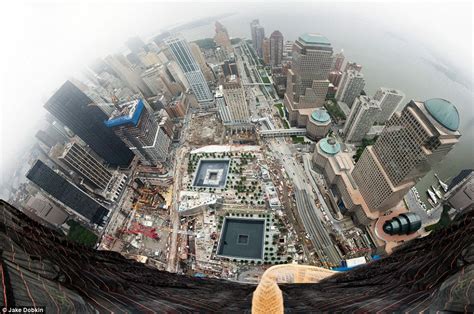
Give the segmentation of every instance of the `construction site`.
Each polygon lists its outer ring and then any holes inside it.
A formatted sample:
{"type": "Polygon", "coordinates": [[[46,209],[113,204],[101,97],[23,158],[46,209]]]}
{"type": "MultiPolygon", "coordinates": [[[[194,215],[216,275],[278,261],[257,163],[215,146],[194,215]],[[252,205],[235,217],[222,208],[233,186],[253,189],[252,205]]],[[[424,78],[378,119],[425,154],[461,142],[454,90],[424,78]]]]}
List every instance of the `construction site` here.
{"type": "Polygon", "coordinates": [[[102,248],[120,252],[126,256],[136,259],[141,262],[146,262],[153,263],[161,269],[166,262],[167,256],[168,235],[171,231],[170,227],[169,210],[171,203],[171,199],[170,178],[165,178],[158,181],[162,184],[155,185],[143,178],[136,178],[133,183],[129,186],[129,195],[126,201],[126,206],[122,207],[116,218],[115,228],[109,230],[108,234],[104,235],[101,245],[102,248]]]}

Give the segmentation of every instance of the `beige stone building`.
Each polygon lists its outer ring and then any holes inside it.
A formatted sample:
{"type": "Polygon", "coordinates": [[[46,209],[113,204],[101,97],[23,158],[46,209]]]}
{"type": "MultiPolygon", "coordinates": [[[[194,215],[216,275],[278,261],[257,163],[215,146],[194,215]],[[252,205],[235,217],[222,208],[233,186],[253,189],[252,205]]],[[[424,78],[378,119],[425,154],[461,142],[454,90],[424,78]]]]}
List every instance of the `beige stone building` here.
{"type": "Polygon", "coordinates": [[[214,40],[218,46],[219,46],[226,50],[227,53],[232,53],[233,51],[232,45],[226,28],[220,23],[216,20],[215,27],[215,33],[214,40]]]}
{"type": "Polygon", "coordinates": [[[329,84],[328,75],[331,68],[333,49],[327,38],[318,34],[303,34],[295,42],[293,46],[292,58],[293,60],[292,69],[288,70],[287,79],[287,87],[284,102],[286,108],[289,114],[289,121],[293,126],[297,123],[299,112],[302,109],[315,108],[323,106],[326,96],[329,84]]]}
{"type": "Polygon", "coordinates": [[[424,102],[410,101],[402,111],[394,114],[385,127],[375,144],[366,148],[356,165],[352,174],[361,192],[371,211],[384,211],[397,205],[410,188],[414,186],[416,182],[430,171],[432,166],[441,161],[457,142],[461,135],[458,131],[459,123],[459,115],[456,108],[448,101],[441,99],[431,99],[424,102]]]}

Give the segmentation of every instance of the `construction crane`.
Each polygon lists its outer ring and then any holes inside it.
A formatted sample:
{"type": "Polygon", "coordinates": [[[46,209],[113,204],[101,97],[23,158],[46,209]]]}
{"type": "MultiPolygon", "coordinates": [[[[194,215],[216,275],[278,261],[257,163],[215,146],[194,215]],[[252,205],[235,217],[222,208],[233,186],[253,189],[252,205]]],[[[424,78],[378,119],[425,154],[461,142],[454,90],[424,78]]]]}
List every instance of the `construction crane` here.
{"type": "Polygon", "coordinates": [[[133,222],[130,227],[124,230],[125,233],[132,234],[143,234],[143,235],[152,239],[159,239],[159,237],[156,231],[156,228],[150,227],[145,226],[137,222],[133,222]]]}

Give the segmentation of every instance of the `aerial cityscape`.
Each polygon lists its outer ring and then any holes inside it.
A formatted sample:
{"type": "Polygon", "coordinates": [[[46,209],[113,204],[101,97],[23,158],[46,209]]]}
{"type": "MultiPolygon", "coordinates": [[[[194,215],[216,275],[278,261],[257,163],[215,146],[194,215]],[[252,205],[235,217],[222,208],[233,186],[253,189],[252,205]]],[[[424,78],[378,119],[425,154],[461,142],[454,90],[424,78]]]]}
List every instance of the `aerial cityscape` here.
{"type": "MultiPolygon", "coordinates": [[[[35,129],[33,142],[17,160],[14,169],[3,174],[0,188],[3,223],[0,229],[2,248],[3,309],[27,306],[49,312],[243,312],[259,313],[360,311],[365,312],[469,312],[474,311],[474,172],[472,130],[472,104],[445,98],[442,91],[417,95],[390,78],[377,81],[373,64],[364,64],[339,40],[335,43],[315,26],[292,37],[291,24],[283,23],[279,29],[268,27],[258,15],[238,21],[246,36],[232,34],[225,22],[233,20],[233,13],[216,15],[163,28],[152,36],[123,37],[124,48],[108,55],[101,55],[59,85],[44,99],[42,120],[35,129]],[[200,27],[212,28],[212,37],[188,35],[200,27]],[[457,147],[463,162],[449,163],[457,147]],[[314,283],[307,289],[299,283],[314,283]]],[[[457,82],[472,95],[472,88],[457,82]]]]}

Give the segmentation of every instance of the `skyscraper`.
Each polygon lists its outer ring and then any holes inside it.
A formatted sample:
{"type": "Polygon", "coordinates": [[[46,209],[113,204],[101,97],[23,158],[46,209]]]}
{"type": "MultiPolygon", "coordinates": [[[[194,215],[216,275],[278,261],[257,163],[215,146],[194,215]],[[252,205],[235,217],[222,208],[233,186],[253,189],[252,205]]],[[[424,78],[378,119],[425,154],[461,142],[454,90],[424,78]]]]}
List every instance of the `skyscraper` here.
{"type": "Polygon", "coordinates": [[[386,124],[384,129],[374,145],[366,148],[354,168],[352,175],[355,180],[364,199],[371,211],[384,211],[398,204],[410,188],[414,186],[418,180],[429,172],[432,166],[441,160],[452,148],[458,141],[460,134],[457,130],[459,126],[459,115],[454,105],[444,99],[431,99],[424,102],[410,101],[401,112],[396,112],[386,124]]]}
{"type": "Polygon", "coordinates": [[[232,123],[232,117],[228,106],[227,105],[223,96],[223,87],[224,86],[220,85],[215,94],[216,105],[221,121],[224,125],[231,125],[232,123]]]}
{"type": "Polygon", "coordinates": [[[190,43],[190,45],[191,51],[194,57],[203,73],[205,79],[209,82],[213,80],[213,74],[211,70],[207,64],[202,52],[199,46],[195,43],[190,43]]]}
{"type": "Polygon", "coordinates": [[[328,76],[332,61],[332,55],[333,49],[328,39],[321,35],[317,34],[303,34],[294,42],[292,55],[293,61],[292,68],[288,70],[287,79],[287,88],[284,102],[289,113],[290,123],[295,124],[298,117],[298,110],[303,109],[321,107],[324,103],[329,85],[328,76]]]}
{"type": "Polygon", "coordinates": [[[152,93],[140,77],[140,73],[135,69],[133,69],[130,63],[127,58],[120,54],[110,55],[105,58],[105,60],[107,63],[114,71],[122,81],[136,93],[142,93],[146,96],[152,96],[152,93]]]}
{"type": "Polygon", "coordinates": [[[403,100],[405,96],[401,91],[393,89],[381,87],[376,92],[373,98],[374,100],[378,101],[381,109],[381,112],[378,117],[376,121],[381,124],[385,123],[392,115],[403,100]]]}
{"type": "Polygon", "coordinates": [[[338,87],[342,78],[343,73],[339,71],[331,71],[328,76],[329,81],[336,87],[338,87]]]}
{"type": "Polygon", "coordinates": [[[347,62],[345,68],[344,67],[344,72],[346,72],[350,70],[355,70],[353,71],[360,72],[362,68],[362,66],[361,65],[356,63],[357,62],[347,62]]]}
{"type": "Polygon", "coordinates": [[[260,20],[256,19],[251,22],[250,26],[251,30],[252,42],[254,48],[258,56],[261,58],[263,57],[263,41],[265,37],[265,34],[264,29],[259,23],[259,21],[260,20]]]}
{"type": "Polygon", "coordinates": [[[355,99],[360,95],[365,85],[364,77],[362,73],[352,70],[348,70],[348,71],[344,73],[342,77],[335,97],[337,101],[344,102],[350,109],[353,104],[355,99]]]}
{"type": "Polygon", "coordinates": [[[195,59],[192,54],[188,44],[181,36],[174,36],[166,39],[165,42],[169,47],[176,61],[182,70],[196,98],[199,103],[213,102],[213,96],[210,91],[203,74],[195,59]]]}
{"type": "Polygon", "coordinates": [[[268,38],[264,38],[262,45],[262,57],[264,64],[268,65],[269,63],[270,65],[270,41],[268,38]]]}
{"type": "Polygon", "coordinates": [[[239,124],[248,123],[250,119],[250,114],[244,90],[239,78],[234,75],[234,76],[227,77],[226,81],[223,85],[223,94],[226,104],[229,109],[233,124],[239,124]]]}
{"type": "Polygon", "coordinates": [[[284,41],[283,36],[280,31],[276,30],[270,36],[270,63],[272,66],[276,66],[281,65],[282,61],[283,53],[283,43],[284,41]]]}
{"type": "Polygon", "coordinates": [[[30,180],[55,199],[57,200],[91,223],[99,225],[102,225],[105,217],[109,211],[74,185],[50,168],[40,160],[37,160],[26,176],[30,180]]]}
{"type": "Polygon", "coordinates": [[[121,108],[114,111],[108,121],[105,122],[106,126],[112,129],[122,140],[145,164],[156,166],[159,162],[165,162],[168,158],[168,152],[171,141],[165,131],[158,124],[155,117],[144,105],[143,100],[139,99],[119,105],[121,108]]]}
{"type": "Polygon", "coordinates": [[[141,76],[145,83],[155,95],[164,95],[167,100],[171,99],[173,95],[172,91],[169,88],[165,80],[166,75],[164,74],[165,68],[163,65],[156,65],[146,70],[141,76]]]}
{"type": "Polygon", "coordinates": [[[231,60],[226,60],[222,65],[222,70],[225,78],[226,77],[232,75],[240,76],[239,75],[237,65],[235,61],[231,60]]]}
{"type": "Polygon", "coordinates": [[[217,21],[215,23],[215,33],[214,40],[218,46],[222,47],[223,48],[228,52],[226,53],[231,53],[233,50],[232,46],[227,30],[222,24],[217,21]]]}
{"type": "Polygon", "coordinates": [[[112,173],[99,161],[76,142],[72,141],[65,145],[60,156],[58,158],[66,164],[96,188],[102,190],[106,189],[112,177],[112,173]]]}
{"type": "Polygon", "coordinates": [[[345,136],[346,142],[353,142],[357,143],[362,141],[365,136],[372,126],[374,122],[380,113],[380,108],[378,102],[373,100],[366,96],[360,96],[356,98],[349,115],[345,123],[343,132],[345,136]]]}
{"type": "Polygon", "coordinates": [[[124,166],[128,166],[132,160],[134,155],[118,137],[113,132],[104,125],[104,121],[108,119],[107,115],[99,108],[82,91],[69,81],[66,81],[60,88],[47,102],[44,107],[61,122],[75,133],[101,157],[108,163],[115,166],[119,165],[124,166]]]}
{"type": "Polygon", "coordinates": [[[337,71],[335,72],[341,71],[343,63],[344,63],[345,57],[343,53],[343,50],[339,51],[341,52],[335,54],[334,56],[333,63],[331,70],[332,71],[337,71]]]}

